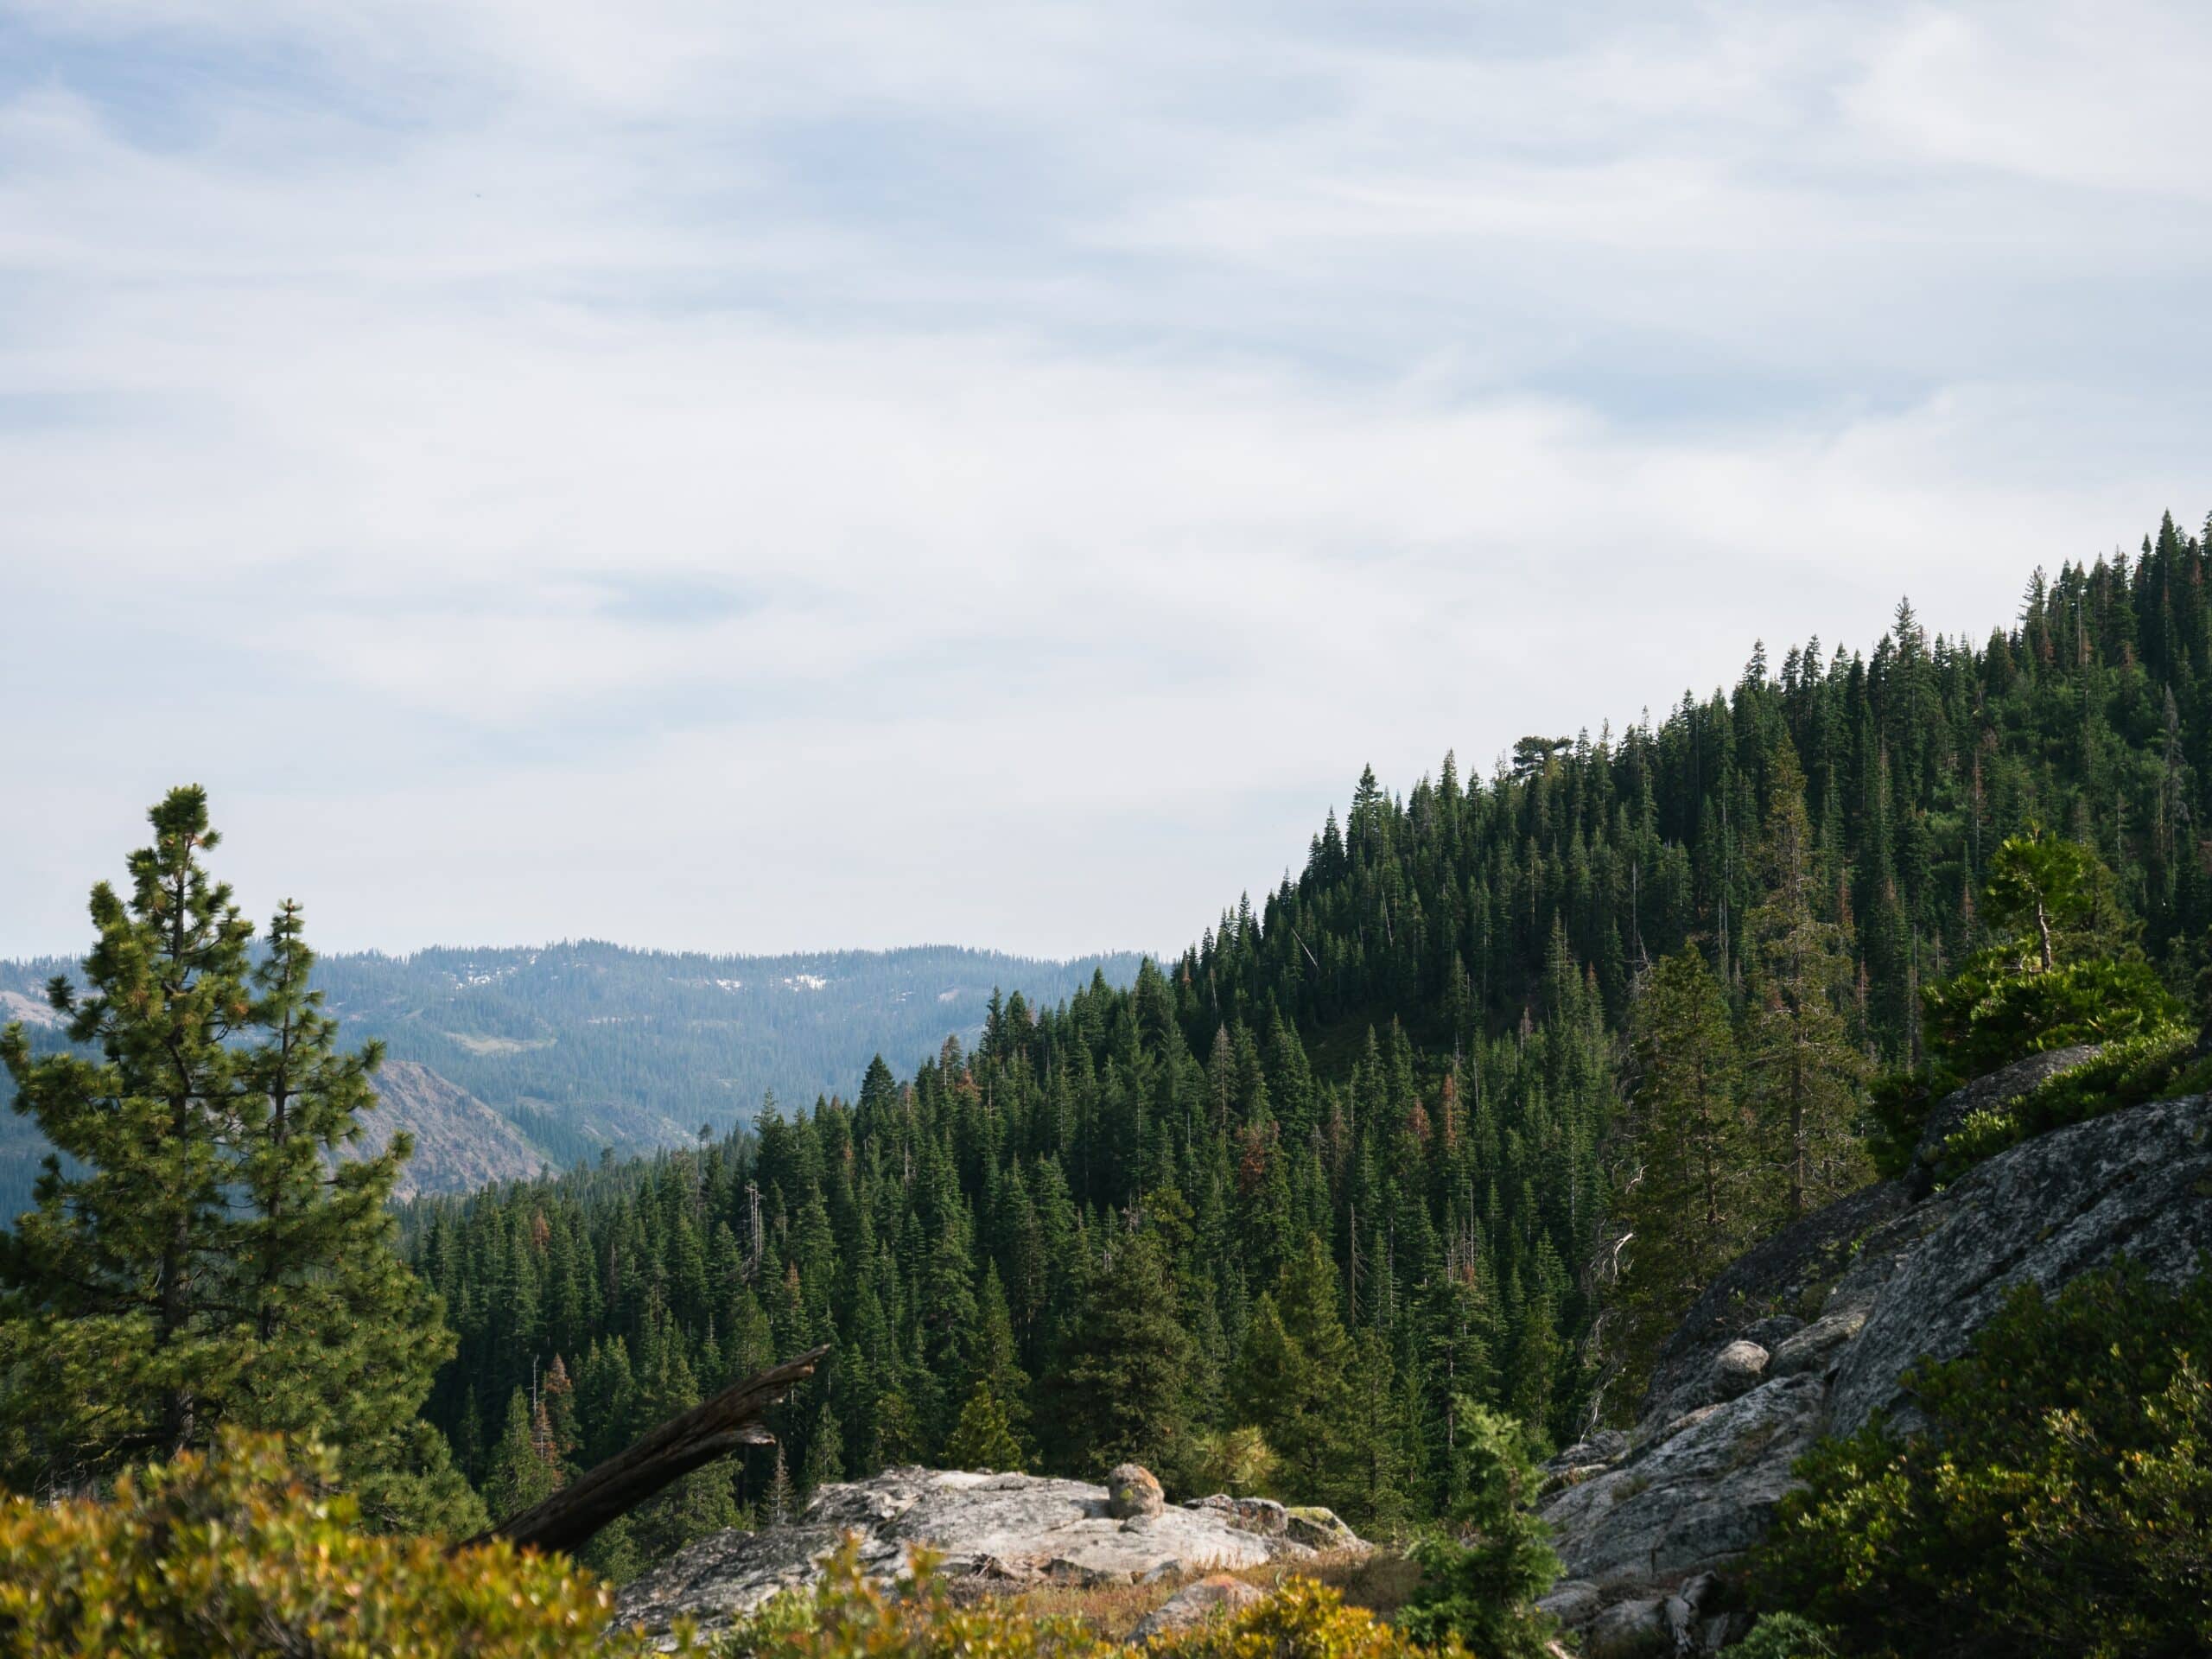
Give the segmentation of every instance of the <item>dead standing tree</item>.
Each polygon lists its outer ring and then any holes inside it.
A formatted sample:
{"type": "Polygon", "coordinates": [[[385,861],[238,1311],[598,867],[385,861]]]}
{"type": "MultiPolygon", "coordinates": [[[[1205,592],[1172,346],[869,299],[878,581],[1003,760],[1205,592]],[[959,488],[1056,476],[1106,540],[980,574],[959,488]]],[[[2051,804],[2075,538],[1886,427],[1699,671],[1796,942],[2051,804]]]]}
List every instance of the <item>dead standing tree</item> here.
{"type": "Polygon", "coordinates": [[[759,1422],[766,1410],[783,1401],[798,1383],[811,1376],[830,1350],[825,1344],[747,1378],[700,1405],[659,1425],[624,1451],[604,1461],[533,1507],[501,1521],[459,1548],[504,1539],[516,1545],[549,1552],[573,1553],[602,1528],[684,1476],[745,1445],[769,1443],[773,1439],[759,1422]]]}

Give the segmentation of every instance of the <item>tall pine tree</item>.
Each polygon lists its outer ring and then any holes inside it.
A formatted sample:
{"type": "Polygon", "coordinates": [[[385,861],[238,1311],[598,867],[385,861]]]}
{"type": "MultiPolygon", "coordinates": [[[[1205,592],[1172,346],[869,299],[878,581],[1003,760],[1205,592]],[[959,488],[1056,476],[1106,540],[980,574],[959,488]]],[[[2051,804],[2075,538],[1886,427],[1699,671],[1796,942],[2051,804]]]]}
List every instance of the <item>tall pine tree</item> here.
{"type": "Polygon", "coordinates": [[[371,1520],[398,1528],[466,1528],[480,1516],[436,1433],[418,1417],[435,1369],[453,1351],[436,1301],[399,1260],[385,1205],[409,1145],[400,1135],[384,1156],[338,1166],[336,1154],[358,1136],[378,1050],[343,1056],[315,992],[296,906],[280,912],[263,966],[249,969],[250,925],[201,861],[218,843],[201,789],[175,789],[150,812],[155,844],[131,855],[129,899],[102,882],[90,901],[98,938],[84,964],[86,995],[57,978],[48,994],[79,1052],[34,1057],[19,1025],[0,1037],[16,1102],[71,1166],[52,1157],[5,1255],[0,1448],[10,1484],[35,1488],[102,1479],[130,1463],[208,1445],[225,1424],[313,1435],[332,1443],[371,1520]]]}

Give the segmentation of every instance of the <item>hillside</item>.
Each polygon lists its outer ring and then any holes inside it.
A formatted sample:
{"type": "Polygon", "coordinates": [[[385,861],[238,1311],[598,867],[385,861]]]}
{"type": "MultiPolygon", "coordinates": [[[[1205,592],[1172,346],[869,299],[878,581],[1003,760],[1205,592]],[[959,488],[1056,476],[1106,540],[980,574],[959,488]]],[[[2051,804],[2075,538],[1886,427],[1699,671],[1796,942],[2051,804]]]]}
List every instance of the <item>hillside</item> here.
{"type": "MultiPolygon", "coordinates": [[[[1129,982],[1138,958],[1127,953],[1053,963],[950,946],[772,957],[677,955],[585,942],[532,948],[424,950],[405,957],[336,954],[318,962],[315,976],[352,1041],[381,1039],[393,1061],[413,1062],[492,1109],[508,1130],[471,1115],[441,1115],[437,1174],[414,1176],[419,1192],[454,1191],[453,1173],[477,1166],[516,1174],[524,1156],[561,1167],[610,1149],[628,1154],[693,1140],[703,1123],[721,1134],[771,1094],[788,1103],[810,1103],[817,1094],[849,1090],[871,1058],[880,1052],[907,1066],[935,1053],[949,1033],[971,1042],[982,1031],[995,990],[1023,991],[1034,1001],[1058,1001],[1102,976],[1112,985],[1129,982]]],[[[40,1042],[57,1037],[42,987],[67,961],[0,962],[0,1022],[22,1019],[40,1042]]],[[[41,1148],[20,1119],[0,1115],[0,1214],[12,1216],[25,1200],[41,1148]]]]}
{"type": "Polygon", "coordinates": [[[403,1199],[430,1193],[473,1192],[499,1182],[525,1179],[546,1172],[549,1161],[518,1129],[483,1103],[416,1062],[388,1059],[373,1081],[381,1109],[365,1116],[359,1154],[372,1157],[385,1150],[395,1133],[404,1130],[414,1139],[414,1151],[394,1191],[403,1199]]]}
{"type": "MultiPolygon", "coordinates": [[[[944,1456],[982,1389],[1050,1467],[1076,1473],[1129,1454],[1202,1481],[1230,1430],[1255,1427],[1283,1456],[1282,1488],[1374,1525],[1446,1510],[1459,1402],[1504,1411],[1559,1445],[1630,1402],[1603,1395],[1611,1362],[1595,1324],[1609,1294],[1599,1248],[1618,1180],[1624,1023],[1642,967],[1688,949],[1708,967],[1725,1022],[1745,1022],[1777,808],[1801,807],[1819,909],[1842,955],[1834,1017],[1851,1052],[1909,1065],[1924,1047],[1918,992],[1989,938],[1977,899],[1996,848],[2035,824],[2057,825],[2110,862],[2112,897],[2174,986],[2193,979],[2212,906],[2196,825],[2212,807],[2212,632],[2203,544],[2167,522],[2137,559],[2035,575],[2018,622],[1977,642],[1928,636],[1907,607],[1872,652],[1757,652],[1736,687],[1614,734],[1524,741],[1490,779],[1463,779],[1451,760],[1401,798],[1363,777],[1346,814],[1316,834],[1304,870],[1255,906],[1241,902],[1177,962],[1051,1007],[1021,1005],[903,1082],[874,1067],[853,1096],[700,1149],[411,1215],[415,1249],[462,1339],[429,1408],[475,1473],[487,1475],[511,1393],[559,1355],[575,1378],[575,1414],[586,1456],[639,1430],[649,1374],[703,1390],[771,1355],[832,1341],[841,1357],[777,1426],[800,1480],[944,1456]]],[[[706,1524],[701,1510],[640,1523],[645,1560],[706,1524]]],[[[1819,1172],[1803,1199],[1817,1205],[1864,1173],[1848,1157],[1819,1172]]],[[[1765,1122],[1774,1083],[1746,1071],[1743,1109],[1765,1122]]],[[[759,1496],[757,1462],[719,1502],[759,1496]]]]}

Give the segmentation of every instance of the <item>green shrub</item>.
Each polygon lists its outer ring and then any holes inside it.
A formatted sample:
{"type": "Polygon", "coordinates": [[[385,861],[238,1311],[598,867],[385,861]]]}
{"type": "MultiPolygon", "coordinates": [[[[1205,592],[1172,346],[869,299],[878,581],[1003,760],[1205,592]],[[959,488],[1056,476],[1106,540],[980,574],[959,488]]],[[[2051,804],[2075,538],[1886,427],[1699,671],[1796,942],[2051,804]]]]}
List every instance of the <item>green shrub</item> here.
{"type": "Polygon", "coordinates": [[[1878,1077],[1871,1087],[1865,1120],[1866,1141],[1876,1173],[1885,1180],[1897,1179],[1910,1172],[1929,1115],[1936,1104],[1967,1080],[1949,1068],[1930,1066],[1923,1070],[1891,1071],[1878,1077]]]}
{"type": "Polygon", "coordinates": [[[1433,1648],[1419,1645],[1406,1630],[1392,1626],[1366,1610],[1345,1606],[1338,1591],[1301,1577],[1287,1580],[1268,1599],[1230,1618],[1203,1624],[1180,1635],[1152,1643],[1147,1650],[1157,1659],[1465,1659],[1465,1650],[1447,1635],[1433,1648]]]}
{"type": "Polygon", "coordinates": [[[1074,1618],[1031,1618],[995,1600],[960,1607],[951,1601],[931,1554],[916,1551],[908,1581],[889,1588],[868,1578],[861,1568],[855,1541],[849,1537],[825,1562],[824,1579],[810,1592],[788,1592],[772,1600],[715,1641],[713,1651],[738,1659],[864,1659],[896,1654],[903,1659],[1101,1659],[1112,1649],[1074,1618]]]}
{"type": "Polygon", "coordinates": [[[1081,1620],[1068,1616],[1033,1617],[1014,1604],[991,1599],[963,1606],[952,1603],[927,1554],[917,1554],[909,1580],[893,1589],[866,1578],[849,1541],[825,1563],[825,1578],[813,1591],[778,1597],[717,1639],[713,1651],[729,1659],[1128,1659],[1139,1651],[1157,1659],[1465,1659],[1463,1650],[1448,1640],[1433,1654],[1370,1611],[1345,1606],[1338,1591],[1302,1577],[1287,1579],[1264,1603],[1135,1649],[1095,1636],[1081,1620]]]}
{"type": "Polygon", "coordinates": [[[1973,1113],[1944,1141],[1934,1170],[1938,1180],[1950,1181],[1974,1164],[2029,1138],[2156,1098],[2199,1091],[2212,1085],[2212,1062],[2197,1060],[2195,1033],[2167,1026],[2111,1045],[2096,1055],[2049,1078],[2028,1094],[2001,1108],[1973,1113]]]}
{"type": "Polygon", "coordinates": [[[2091,958],[2041,969],[2018,967],[2005,947],[1996,947],[1978,956],[1956,977],[1929,990],[1923,997],[1931,1046],[1955,1071],[1967,1077],[1981,1076],[2025,1056],[2082,1043],[2111,1043],[2178,1030],[2185,1012],[2148,963],[2138,956],[2091,958]]]}
{"type": "Polygon", "coordinates": [[[1980,1332],[1965,1357],[1916,1367],[1905,1381],[1929,1421],[1930,1433],[1900,1444],[1875,1424],[1851,1438],[1823,1442],[1796,1467],[1806,1488],[1785,1500],[1751,1570],[1760,1604],[1834,1625],[1847,1653],[2092,1658],[2212,1651],[2212,1395],[2206,1361],[2212,1354],[2212,1279],[2170,1292],[2125,1264],[2080,1279],[2053,1300],[2024,1290],[1980,1332]]]}
{"type": "Polygon", "coordinates": [[[480,1659],[641,1652],[627,1637],[601,1642],[612,1601],[607,1591],[560,1558],[518,1553],[503,1543],[449,1554],[439,1541],[365,1535],[353,1499],[333,1493],[334,1465],[327,1453],[307,1449],[289,1463],[282,1440],[231,1433],[207,1456],[190,1453],[120,1478],[110,1501],[73,1500],[47,1507],[21,1496],[0,1499],[0,1654],[16,1659],[127,1655],[132,1659],[213,1659],[214,1655],[296,1654],[324,1659],[440,1659],[462,1652],[480,1659]]]}

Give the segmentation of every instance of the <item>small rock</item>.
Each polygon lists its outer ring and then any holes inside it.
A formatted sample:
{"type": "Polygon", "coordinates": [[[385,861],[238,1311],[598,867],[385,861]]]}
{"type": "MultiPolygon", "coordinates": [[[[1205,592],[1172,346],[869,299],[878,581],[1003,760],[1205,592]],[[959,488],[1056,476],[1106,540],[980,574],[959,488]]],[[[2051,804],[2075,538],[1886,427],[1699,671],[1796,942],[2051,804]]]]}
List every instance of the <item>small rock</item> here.
{"type": "Polygon", "coordinates": [[[1330,1510],[1318,1506],[1300,1506],[1286,1510],[1286,1535],[1293,1541],[1317,1550],[1363,1548],[1361,1539],[1330,1510]]]}
{"type": "Polygon", "coordinates": [[[1535,1603],[1538,1609],[1569,1628],[1580,1628],[1593,1620],[1603,1606],[1602,1595],[1597,1585],[1586,1580],[1567,1580],[1555,1584],[1551,1591],[1535,1603]]]}
{"type": "Polygon", "coordinates": [[[1721,1581],[1718,1574],[1709,1571],[1696,1574],[1684,1581],[1675,1592],[1693,1612],[1701,1612],[1711,1604],[1716,1601],[1721,1593],[1721,1581]]]}
{"type": "Polygon", "coordinates": [[[1728,1343],[1713,1359],[1711,1373],[1712,1389],[1717,1399],[1732,1400],[1750,1390],[1763,1380],[1770,1357],[1768,1350],[1756,1343],[1741,1338],[1728,1343]]]}
{"type": "Polygon", "coordinates": [[[1844,1345],[1857,1335],[1867,1318],[1865,1307],[1852,1307],[1827,1314],[1773,1348],[1766,1372],[1770,1376],[1791,1376],[1808,1371],[1825,1371],[1844,1345]]]}
{"type": "Polygon", "coordinates": [[[1781,1344],[1805,1327],[1806,1320],[1786,1313],[1759,1319],[1738,1333],[1745,1340],[1755,1343],[1772,1352],[1781,1344]]]}
{"type": "Polygon", "coordinates": [[[1147,1469],[1132,1462],[1115,1467],[1107,1476],[1108,1513],[1116,1518],[1125,1519],[1155,1516],[1162,1513],[1165,1507],[1164,1493],[1159,1480],[1147,1469]]]}
{"type": "Polygon", "coordinates": [[[1652,1599],[1618,1602],[1599,1615],[1584,1638],[1583,1650],[1587,1659],[1641,1659],[1673,1651],[1674,1644],[1662,1599],[1652,1599]]]}
{"type": "Polygon", "coordinates": [[[1719,1652],[1743,1641],[1752,1627],[1753,1619],[1747,1612],[1738,1611],[1708,1616],[1700,1620],[1696,1633],[1697,1650],[1702,1652],[1719,1652]]]}
{"type": "Polygon", "coordinates": [[[1265,1593],[1253,1585],[1224,1574],[1214,1574],[1196,1581],[1182,1589],[1141,1620],[1131,1632],[1132,1642],[1145,1642],[1161,1636],[1178,1634],[1217,1617],[1225,1617],[1265,1600],[1265,1593]]]}
{"type": "Polygon", "coordinates": [[[1630,1449],[1630,1438],[1624,1431],[1609,1428],[1600,1431],[1559,1452],[1544,1465],[1547,1470],[1563,1472],[1568,1470],[1611,1463],[1624,1456],[1630,1449]]]}
{"type": "Polygon", "coordinates": [[[1274,1500],[1263,1498],[1239,1498],[1233,1501],[1231,1522],[1241,1529],[1265,1536],[1284,1536],[1287,1529],[1287,1510],[1284,1505],[1274,1500]]]}

